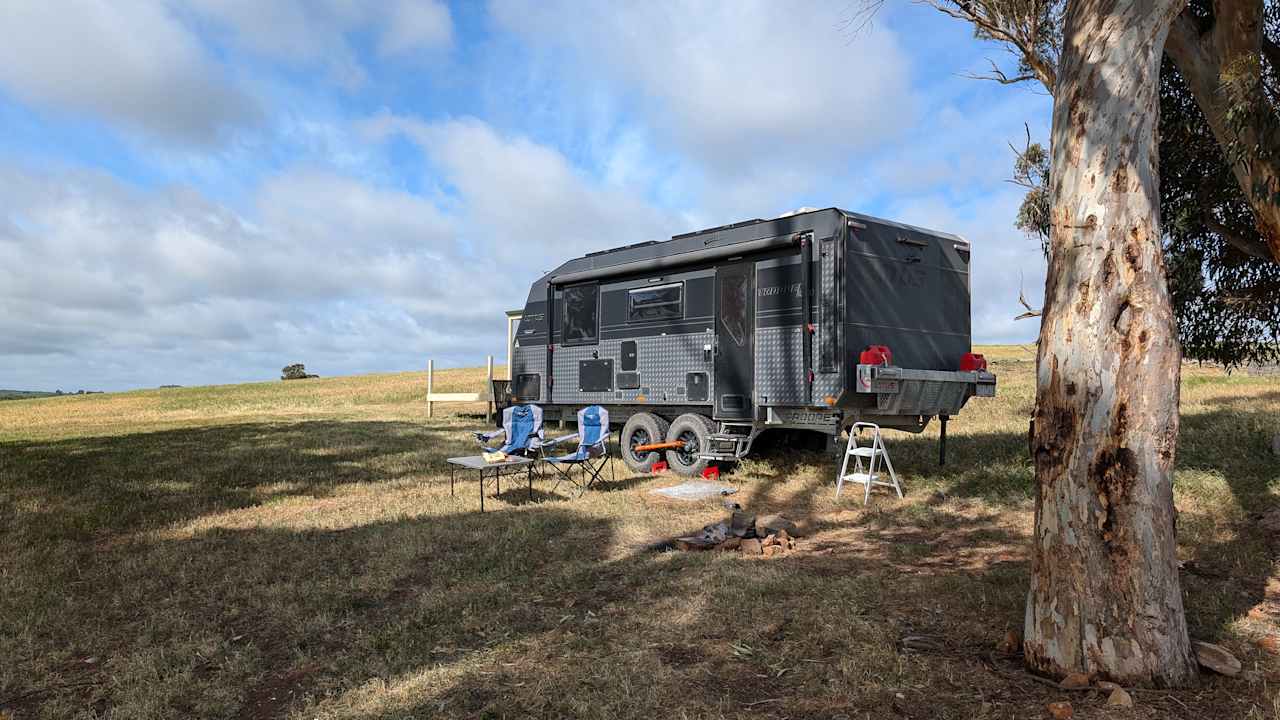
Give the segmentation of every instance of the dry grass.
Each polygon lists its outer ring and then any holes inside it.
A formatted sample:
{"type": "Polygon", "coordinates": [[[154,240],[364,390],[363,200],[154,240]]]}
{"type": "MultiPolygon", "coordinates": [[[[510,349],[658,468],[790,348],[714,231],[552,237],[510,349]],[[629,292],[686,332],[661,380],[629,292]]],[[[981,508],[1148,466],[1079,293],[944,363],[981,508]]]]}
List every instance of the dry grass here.
{"type": "MultiPolygon", "coordinates": [[[[769,559],[653,551],[654,543],[722,517],[718,506],[657,504],[645,492],[672,479],[619,474],[619,481],[575,501],[556,496],[541,482],[532,503],[514,481],[480,516],[474,480],[451,498],[443,458],[471,451],[467,430],[482,425],[477,408],[451,405],[430,422],[423,416],[424,373],[0,402],[0,713],[17,718],[123,718],[730,717],[1042,717],[1044,704],[1066,695],[1031,681],[996,647],[1006,630],[1021,627],[1032,476],[1025,448],[1035,360],[1026,348],[986,348],[1001,382],[999,398],[974,401],[951,426],[949,465],[936,466],[936,427],[920,437],[891,434],[889,444],[909,494],[902,503],[879,494],[865,510],[854,496],[832,500],[833,459],[780,449],[729,474],[741,503],[758,512],[783,511],[810,519],[814,530],[792,555],[769,559]],[[898,640],[909,634],[937,635],[936,650],[904,650],[898,640]]],[[[1107,711],[1102,695],[1075,693],[1076,717],[1279,717],[1275,689],[1280,667],[1253,642],[1278,632],[1280,602],[1274,543],[1254,517],[1277,503],[1280,466],[1266,444],[1280,429],[1280,382],[1188,367],[1183,382],[1184,429],[1175,484],[1192,633],[1230,646],[1246,663],[1242,679],[1209,678],[1195,690],[1138,694],[1135,711],[1107,711]]],[[[483,370],[439,372],[441,392],[473,390],[483,370]]]]}

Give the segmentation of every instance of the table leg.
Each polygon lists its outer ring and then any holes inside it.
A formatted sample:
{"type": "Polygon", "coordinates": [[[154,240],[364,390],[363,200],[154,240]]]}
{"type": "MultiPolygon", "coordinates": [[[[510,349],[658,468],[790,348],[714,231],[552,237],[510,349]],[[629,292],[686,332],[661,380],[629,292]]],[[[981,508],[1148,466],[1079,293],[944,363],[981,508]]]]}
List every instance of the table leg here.
{"type": "Polygon", "coordinates": [[[480,472],[480,507],[482,514],[484,511],[484,472],[482,469],[480,472]]]}
{"type": "Polygon", "coordinates": [[[451,479],[451,496],[455,495],[454,494],[454,488],[455,482],[456,468],[451,466],[450,481],[451,479]]]}
{"type": "Polygon", "coordinates": [[[531,503],[532,499],[533,465],[527,466],[528,493],[528,499],[531,503]]]}
{"type": "Polygon", "coordinates": [[[501,492],[500,485],[500,478],[501,470],[497,470],[495,473],[495,496],[500,496],[501,492]]]}

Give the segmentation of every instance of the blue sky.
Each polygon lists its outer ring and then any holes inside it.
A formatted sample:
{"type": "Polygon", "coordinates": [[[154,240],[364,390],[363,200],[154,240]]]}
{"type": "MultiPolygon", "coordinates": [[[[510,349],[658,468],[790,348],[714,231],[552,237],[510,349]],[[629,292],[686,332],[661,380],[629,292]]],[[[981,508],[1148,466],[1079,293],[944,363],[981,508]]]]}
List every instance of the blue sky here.
{"type": "Polygon", "coordinates": [[[860,5],[849,0],[605,3],[505,0],[448,4],[431,0],[139,0],[135,2],[19,0],[0,9],[0,343],[0,388],[114,389],[266,380],[293,361],[323,375],[421,368],[430,356],[441,366],[475,364],[504,351],[503,310],[522,305],[530,280],[568,258],[589,251],[808,206],[832,205],[962,234],[972,241],[975,341],[1030,342],[1036,325],[1012,322],[1020,286],[1034,304],[1042,292],[1044,267],[1037,244],[1011,228],[1020,190],[1006,181],[1026,121],[1036,139],[1045,138],[1051,101],[1030,86],[1010,88],[962,77],[1009,58],[955,21],[914,3],[894,3],[856,33],[847,21],[860,5]]]}

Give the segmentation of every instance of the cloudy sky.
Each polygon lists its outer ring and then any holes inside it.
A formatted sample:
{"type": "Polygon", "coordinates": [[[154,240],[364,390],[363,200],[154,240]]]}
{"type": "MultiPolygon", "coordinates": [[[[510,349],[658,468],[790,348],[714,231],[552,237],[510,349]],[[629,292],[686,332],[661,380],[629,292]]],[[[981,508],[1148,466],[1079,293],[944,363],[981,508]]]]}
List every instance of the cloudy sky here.
{"type": "Polygon", "coordinates": [[[333,375],[466,364],[503,354],[504,310],[522,305],[530,280],[561,261],[584,252],[808,206],[832,205],[962,234],[972,241],[975,341],[1030,341],[1037,327],[1011,321],[1020,284],[1035,303],[1044,285],[1038,246],[1010,227],[1020,192],[1006,181],[1025,121],[1043,139],[1049,119],[1049,100],[1033,91],[964,79],[1002,51],[975,41],[965,26],[912,3],[895,3],[858,33],[849,26],[858,0],[592,3],[571,0],[444,3],[437,0],[10,0],[0,10],[0,389],[106,389],[270,380],[284,364],[304,361],[311,372],[333,375]]]}

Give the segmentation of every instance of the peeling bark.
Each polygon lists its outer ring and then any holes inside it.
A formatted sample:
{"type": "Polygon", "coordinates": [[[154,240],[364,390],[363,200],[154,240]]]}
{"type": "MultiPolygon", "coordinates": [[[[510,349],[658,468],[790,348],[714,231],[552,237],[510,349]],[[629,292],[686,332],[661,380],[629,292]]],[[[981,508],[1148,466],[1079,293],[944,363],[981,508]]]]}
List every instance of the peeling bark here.
{"type": "Polygon", "coordinates": [[[1056,88],[1052,136],[1052,219],[1050,256],[1038,356],[1037,404],[1032,438],[1037,487],[1031,585],[1026,609],[1025,654],[1031,669],[1056,677],[1075,672],[1096,674],[1126,685],[1174,686],[1190,684],[1197,675],[1189,644],[1177,572],[1171,475],[1177,434],[1180,356],[1160,244],[1157,142],[1160,61],[1169,24],[1181,8],[1179,0],[1076,0],[1068,8],[1056,88]]]}

